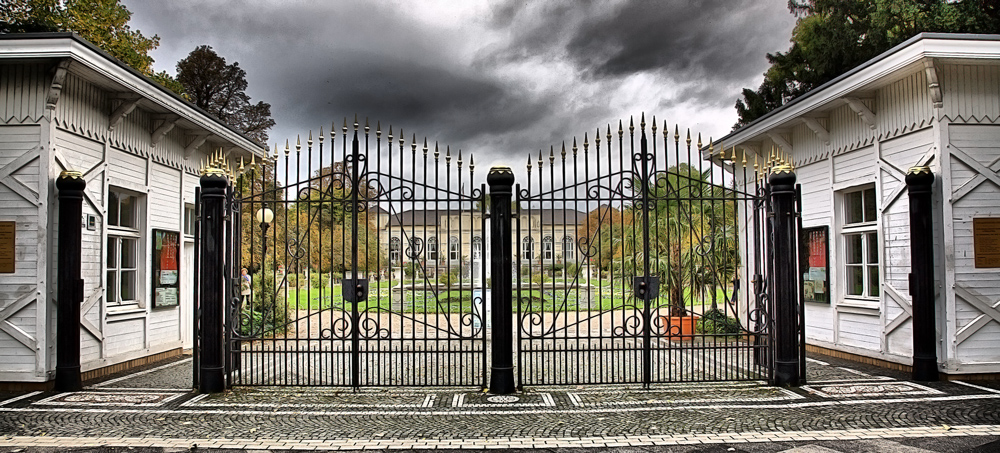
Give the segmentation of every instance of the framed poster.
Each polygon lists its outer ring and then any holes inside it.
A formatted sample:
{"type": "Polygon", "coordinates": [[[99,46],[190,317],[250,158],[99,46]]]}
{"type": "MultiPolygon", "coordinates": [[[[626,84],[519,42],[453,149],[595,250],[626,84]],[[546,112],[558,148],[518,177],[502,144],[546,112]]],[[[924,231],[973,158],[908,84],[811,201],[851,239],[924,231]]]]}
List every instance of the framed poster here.
{"type": "Polygon", "coordinates": [[[152,270],[151,275],[153,308],[178,306],[179,302],[179,255],[180,235],[177,231],[153,230],[152,245],[152,270]]]}
{"type": "Polygon", "coordinates": [[[802,297],[805,302],[824,303],[830,303],[828,246],[829,238],[827,226],[811,228],[803,228],[801,237],[800,266],[800,272],[802,276],[802,297]]]}

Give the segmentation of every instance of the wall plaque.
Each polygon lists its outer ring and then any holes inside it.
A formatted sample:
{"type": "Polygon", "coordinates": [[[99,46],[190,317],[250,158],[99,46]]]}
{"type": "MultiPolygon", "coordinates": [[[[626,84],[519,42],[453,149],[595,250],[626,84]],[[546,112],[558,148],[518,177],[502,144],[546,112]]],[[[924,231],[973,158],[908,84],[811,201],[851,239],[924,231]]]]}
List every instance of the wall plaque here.
{"type": "Polygon", "coordinates": [[[0,223],[0,273],[15,273],[15,238],[16,224],[12,221],[4,221],[0,223]]]}
{"type": "Polygon", "coordinates": [[[179,302],[179,232],[160,230],[153,230],[152,270],[151,274],[153,291],[152,290],[153,308],[178,306],[179,302]]]}
{"type": "Polygon", "coordinates": [[[973,228],[975,260],[975,268],[1000,268],[1000,218],[973,218],[973,228]]]}

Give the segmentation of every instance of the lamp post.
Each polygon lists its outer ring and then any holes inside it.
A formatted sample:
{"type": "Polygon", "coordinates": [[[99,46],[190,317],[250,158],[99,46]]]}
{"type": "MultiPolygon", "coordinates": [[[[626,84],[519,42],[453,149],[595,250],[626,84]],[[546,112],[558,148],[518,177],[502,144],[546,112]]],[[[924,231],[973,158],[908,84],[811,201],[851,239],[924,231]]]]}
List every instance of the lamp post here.
{"type": "Polygon", "coordinates": [[[274,211],[265,206],[255,212],[255,218],[260,224],[262,230],[263,242],[263,252],[264,258],[262,258],[262,263],[266,256],[267,246],[266,235],[270,224],[274,218],[274,211]]]}

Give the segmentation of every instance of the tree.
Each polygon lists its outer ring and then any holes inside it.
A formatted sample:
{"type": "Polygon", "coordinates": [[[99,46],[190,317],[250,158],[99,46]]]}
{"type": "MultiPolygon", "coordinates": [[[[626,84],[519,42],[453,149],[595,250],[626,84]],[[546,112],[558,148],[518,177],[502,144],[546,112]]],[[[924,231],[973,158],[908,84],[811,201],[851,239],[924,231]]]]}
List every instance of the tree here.
{"type": "Polygon", "coordinates": [[[268,130],[276,124],[271,116],[269,103],[259,102],[252,104],[250,98],[245,92],[248,85],[245,72],[237,62],[229,64],[209,46],[201,45],[194,49],[188,56],[177,63],[177,79],[184,88],[187,95],[194,104],[261,143],[265,143],[268,138],[268,130]]]}
{"type": "Polygon", "coordinates": [[[146,37],[138,30],[132,30],[128,24],[132,14],[119,0],[67,0],[63,2],[56,0],[5,0],[0,6],[0,33],[49,32],[72,31],[148,77],[153,75],[152,68],[153,58],[147,54],[159,45],[159,36],[146,37]]]}
{"type": "Polygon", "coordinates": [[[734,128],[742,127],[772,110],[871,59],[921,32],[985,33],[1000,33],[1000,0],[789,0],[789,10],[799,18],[791,36],[792,47],[787,51],[766,55],[771,65],[764,75],[764,80],[757,90],[743,89],[743,98],[735,103],[739,119],[734,128]]]}

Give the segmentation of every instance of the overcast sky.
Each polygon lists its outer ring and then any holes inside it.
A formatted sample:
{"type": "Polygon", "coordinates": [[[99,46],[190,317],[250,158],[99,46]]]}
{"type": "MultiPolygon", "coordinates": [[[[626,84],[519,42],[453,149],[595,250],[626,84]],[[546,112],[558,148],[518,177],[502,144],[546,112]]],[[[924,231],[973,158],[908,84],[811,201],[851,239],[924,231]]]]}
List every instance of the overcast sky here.
{"type": "Polygon", "coordinates": [[[250,97],[270,103],[276,124],[270,133],[270,144],[314,132],[355,113],[411,133],[474,153],[479,169],[494,164],[520,165],[527,153],[548,147],[608,124],[641,113],[715,138],[728,133],[736,120],[734,105],[743,87],[757,87],[767,66],[765,53],[788,49],[794,18],[787,10],[786,0],[544,1],[412,1],[173,0],[169,1],[122,0],[133,13],[132,27],[160,37],[160,47],[154,51],[155,69],[175,73],[175,63],[200,44],[210,45],[229,62],[237,61],[247,71],[250,97]]]}

